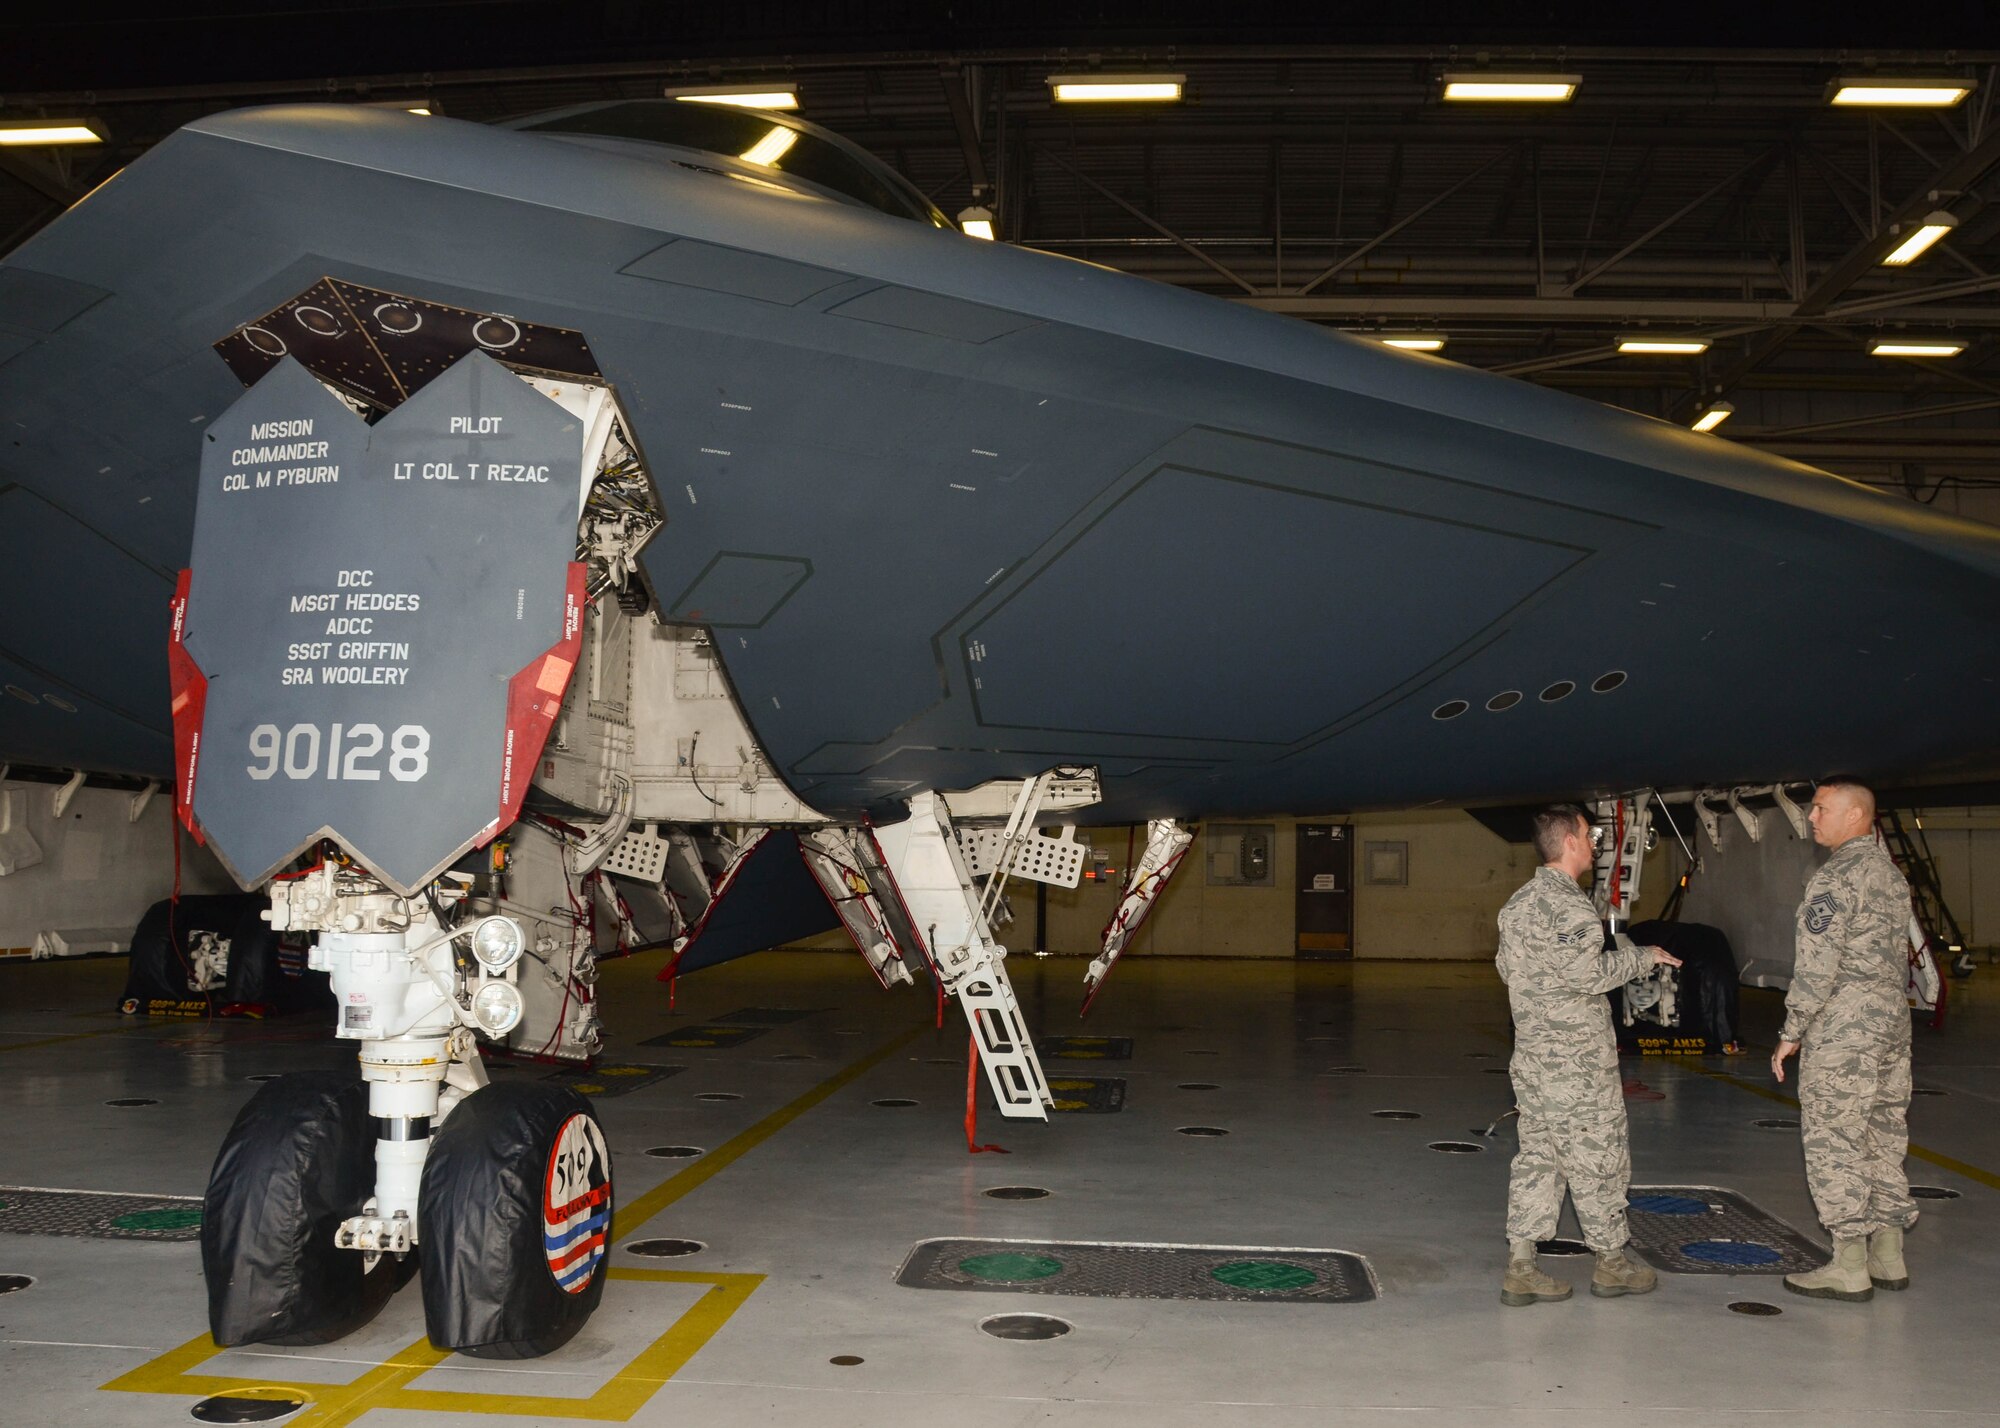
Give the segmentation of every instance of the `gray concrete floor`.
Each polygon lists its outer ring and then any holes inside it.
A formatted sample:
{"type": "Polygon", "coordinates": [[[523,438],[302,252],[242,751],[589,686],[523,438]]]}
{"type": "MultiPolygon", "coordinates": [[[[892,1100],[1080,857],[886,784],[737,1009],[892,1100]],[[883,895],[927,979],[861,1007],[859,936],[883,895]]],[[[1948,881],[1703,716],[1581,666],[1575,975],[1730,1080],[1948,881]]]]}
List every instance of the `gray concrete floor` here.
{"type": "MultiPolygon", "coordinates": [[[[288,1423],[392,1425],[576,1422],[556,1399],[597,1400],[584,1414],[645,1424],[984,1425],[1439,1424],[1905,1424],[2000,1418],[2000,1370],[1982,1350],[2000,1264],[2000,1023],[1993,1010],[2000,969],[1960,985],[1948,1030],[1917,1035],[1918,1083],[1947,1093],[1914,1102],[1912,1180],[1961,1192],[1930,1202],[1908,1248],[1914,1288],[1859,1307],[1802,1300],[1765,1275],[1671,1276],[1647,1299],[1590,1299],[1587,1259],[1543,1261],[1580,1290],[1568,1303],[1507,1310],[1498,1303],[1508,1131],[1475,1156],[1437,1154],[1429,1141],[1465,1138],[1508,1108],[1506,1003],[1489,965],[1135,961],[1121,968],[1086,1028],[1075,1023],[1081,961],[1013,959],[1014,979],[1038,1031],[1132,1036],[1128,1063],[1052,1063],[1050,1071],[1126,1076],[1125,1110],[1015,1125],[984,1109],[979,1132],[1012,1153],[967,1155],[963,1137],[965,1031],[955,1012],[933,1032],[927,993],[881,994],[856,957],[771,953],[683,980],[671,1014],[653,955],[613,965],[606,979],[613,1058],[686,1065],[685,1073],[601,1105],[624,1205],[665,1204],[642,1224],[620,1220],[614,1265],[690,1275],[763,1276],[719,1325],[701,1308],[709,1283],[613,1279],[599,1314],[570,1347],[542,1361],[495,1365],[426,1353],[414,1284],[366,1331],[326,1349],[212,1352],[195,1246],[0,1235],[0,1272],[34,1276],[31,1288],[0,1297],[0,1424],[182,1424],[202,1394],[231,1382],[310,1386],[315,1400],[288,1423]],[[893,1282],[912,1244],[936,1236],[1335,1248],[1368,1257],[1382,1297],[1362,1305],[1204,1303],[922,1291],[893,1282]],[[639,1039],[748,1006],[822,1009],[728,1050],[640,1048],[639,1039]],[[985,1316],[1020,1311],[1060,1315],[1074,1330],[1050,1342],[1004,1342],[978,1330],[985,1316]],[[684,1259],[639,1259],[621,1246],[656,1235],[699,1239],[708,1248],[684,1259]],[[647,1147],[683,1144],[718,1151],[740,1138],[727,1166],[646,1157],[647,1147]],[[763,1122],[873,1055],[877,1062],[775,1129],[763,1122]],[[995,1201],[981,1191],[1009,1183],[1048,1187],[1041,1201],[995,1201]],[[1776,1304],[1776,1318],[1730,1313],[1741,1299],[1776,1304]],[[1225,1139],[1177,1135],[1189,1123],[1228,1128],[1225,1139]],[[1419,1112],[1414,1122],[1371,1118],[1385,1107],[1419,1112]]],[[[0,967],[1,1184],[200,1195],[215,1148],[257,1074],[350,1063],[322,1026],[296,1018],[256,1023],[129,1024],[114,1014],[123,962],[0,967]],[[156,1097],[158,1106],[115,1110],[107,1099],[156,1097]]],[[[1630,1102],[1637,1183],[1728,1186],[1821,1240],[1804,1186],[1796,1133],[1753,1128],[1755,1118],[1796,1114],[1772,1102],[1763,1053],[1626,1067],[1665,1099],[1630,1102]]],[[[1768,1046],[1777,998],[1745,992],[1749,1037],[1768,1046]]]]}

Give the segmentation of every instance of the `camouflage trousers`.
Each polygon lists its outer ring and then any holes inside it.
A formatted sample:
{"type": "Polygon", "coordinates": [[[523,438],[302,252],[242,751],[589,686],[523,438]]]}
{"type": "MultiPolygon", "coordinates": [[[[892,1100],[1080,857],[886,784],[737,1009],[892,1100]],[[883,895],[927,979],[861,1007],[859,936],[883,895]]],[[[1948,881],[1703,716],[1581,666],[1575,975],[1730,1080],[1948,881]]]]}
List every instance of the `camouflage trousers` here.
{"type": "Polygon", "coordinates": [[[1596,1252],[1612,1252],[1627,1243],[1626,1205],[1631,1172],[1626,1113],[1618,1070],[1566,1066],[1557,1072],[1516,1055],[1512,1070],[1519,1114],[1519,1148],[1510,1166],[1507,1223],[1508,1239],[1546,1240],[1556,1233],[1564,1191],[1569,1190],[1586,1243],[1596,1252]]]}
{"type": "Polygon", "coordinates": [[[1911,1093],[1910,1051],[1907,1041],[1893,1036],[1867,1041],[1843,1039],[1829,1044],[1814,1043],[1809,1033],[1801,1054],[1798,1086],[1807,1181],[1820,1219],[1835,1238],[1854,1238],[1905,1225],[1914,1208],[1904,1166],[1908,1140],[1906,1116],[1911,1093]]]}

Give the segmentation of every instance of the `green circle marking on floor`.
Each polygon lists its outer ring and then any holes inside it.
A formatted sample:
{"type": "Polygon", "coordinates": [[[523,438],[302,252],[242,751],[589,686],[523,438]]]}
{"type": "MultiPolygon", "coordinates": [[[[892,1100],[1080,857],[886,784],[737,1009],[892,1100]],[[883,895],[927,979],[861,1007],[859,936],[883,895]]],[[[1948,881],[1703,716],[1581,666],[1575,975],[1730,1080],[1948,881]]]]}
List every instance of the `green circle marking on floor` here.
{"type": "Polygon", "coordinates": [[[1293,1264],[1256,1260],[1227,1262],[1209,1271],[1213,1279],[1232,1288],[1271,1292],[1290,1292],[1310,1287],[1318,1282],[1318,1276],[1310,1270],[1293,1264]]]}
{"type": "Polygon", "coordinates": [[[188,1229],[200,1225],[202,1211],[198,1208],[182,1209],[165,1209],[134,1212],[116,1217],[111,1223],[114,1228],[137,1231],[167,1231],[188,1229]]]}
{"type": "Polygon", "coordinates": [[[1001,1252],[970,1257],[958,1263],[958,1270],[979,1279],[1002,1282],[1029,1282],[1045,1279],[1060,1273],[1063,1268],[1061,1261],[1043,1255],[1001,1252]]]}

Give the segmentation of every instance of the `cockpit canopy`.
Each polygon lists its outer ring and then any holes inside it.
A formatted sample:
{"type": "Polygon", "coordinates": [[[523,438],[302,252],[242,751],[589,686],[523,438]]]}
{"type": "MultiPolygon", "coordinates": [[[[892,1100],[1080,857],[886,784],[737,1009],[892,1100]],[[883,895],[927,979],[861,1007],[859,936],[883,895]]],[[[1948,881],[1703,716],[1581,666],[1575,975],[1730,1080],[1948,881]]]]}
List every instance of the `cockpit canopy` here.
{"type": "Polygon", "coordinates": [[[725,105],[662,99],[605,101],[507,121],[503,126],[519,130],[636,141],[678,149],[701,162],[675,157],[677,162],[738,178],[761,179],[821,193],[896,217],[949,228],[946,218],[907,180],[861,148],[817,126],[790,117],[725,105]]]}

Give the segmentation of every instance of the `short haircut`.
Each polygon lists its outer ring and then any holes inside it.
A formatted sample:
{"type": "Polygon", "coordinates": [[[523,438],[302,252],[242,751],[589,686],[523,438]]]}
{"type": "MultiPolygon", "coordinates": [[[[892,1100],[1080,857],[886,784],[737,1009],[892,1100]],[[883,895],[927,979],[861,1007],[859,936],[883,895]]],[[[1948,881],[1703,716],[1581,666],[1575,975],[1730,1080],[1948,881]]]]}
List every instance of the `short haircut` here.
{"type": "Polygon", "coordinates": [[[1848,797],[1863,814],[1869,823],[1873,823],[1877,806],[1873,790],[1859,779],[1843,774],[1835,774],[1819,779],[1815,788],[1836,790],[1848,797]]]}
{"type": "Polygon", "coordinates": [[[1587,827],[1590,819],[1582,808],[1573,804],[1555,804],[1537,812],[1533,820],[1535,849],[1542,863],[1553,863],[1561,856],[1566,839],[1577,830],[1577,824],[1580,819],[1587,827]]]}

